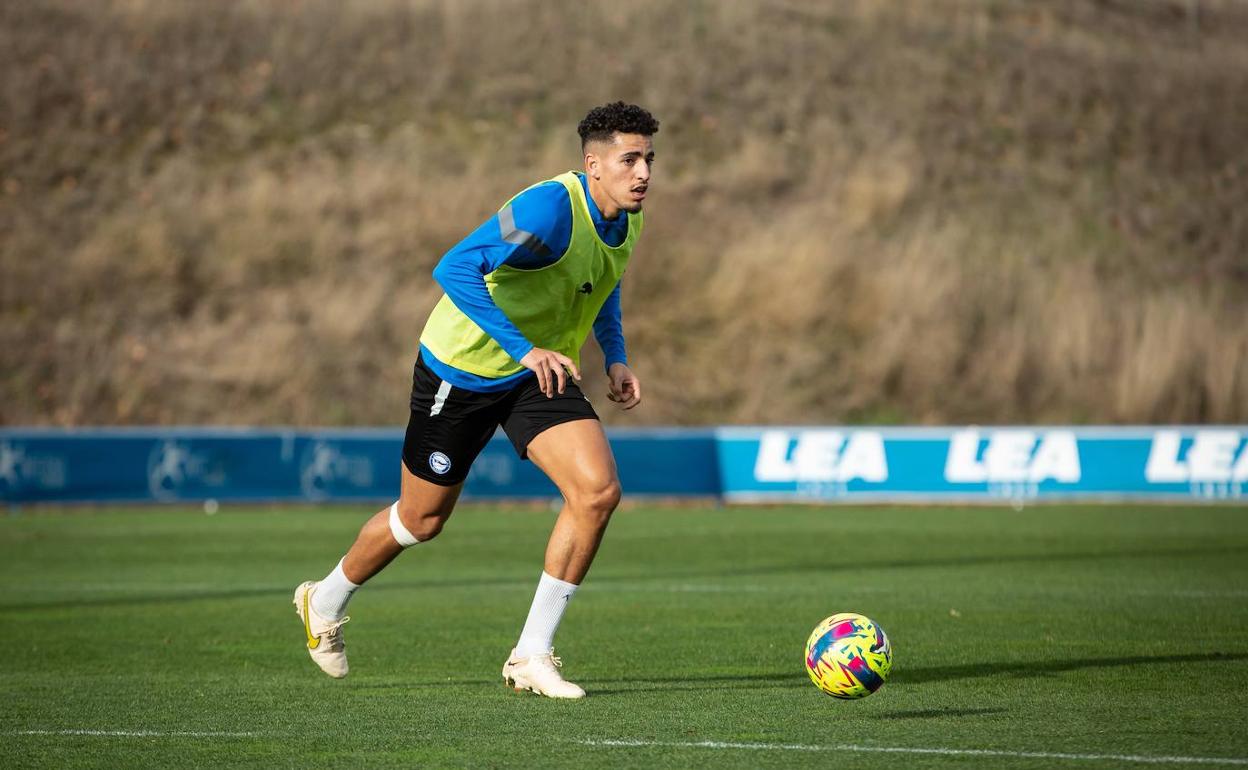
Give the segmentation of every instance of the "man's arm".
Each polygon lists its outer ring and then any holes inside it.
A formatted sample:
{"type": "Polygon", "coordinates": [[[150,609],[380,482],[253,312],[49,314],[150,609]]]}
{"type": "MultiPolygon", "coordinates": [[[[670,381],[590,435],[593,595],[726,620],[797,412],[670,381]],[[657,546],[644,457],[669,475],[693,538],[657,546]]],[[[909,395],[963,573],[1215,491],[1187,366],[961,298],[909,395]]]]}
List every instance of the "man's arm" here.
{"type": "Polygon", "coordinates": [[[508,355],[536,374],[542,391],[549,397],[564,392],[567,374],[580,380],[579,370],[571,359],[560,353],[535,347],[495,304],[485,284],[484,276],[504,264],[522,269],[536,269],[556,262],[568,248],[571,235],[571,213],[567,191],[560,183],[554,182],[529,188],[445,255],[433,271],[434,277],[458,308],[501,346],[508,355]]]}
{"type": "Polygon", "coordinates": [[[433,276],[459,310],[467,316],[498,343],[509,356],[520,362],[534,347],[494,302],[485,284],[484,276],[505,264],[524,269],[534,269],[553,263],[567,248],[572,230],[567,191],[558,183],[538,186],[524,192],[444,255],[433,271],[433,276]]]}
{"type": "Polygon", "coordinates": [[[492,219],[479,227],[476,231],[446,254],[433,270],[433,276],[457,308],[489,335],[516,361],[523,357],[533,346],[492,300],[483,278],[506,261],[507,249],[489,246],[489,231],[497,231],[496,219],[492,219]]]}
{"type": "Polygon", "coordinates": [[[593,327],[596,338],[604,354],[609,386],[608,398],[627,410],[636,406],[641,401],[641,389],[639,380],[627,365],[627,359],[622,327],[620,298],[621,286],[617,284],[600,310],[593,327]]]}
{"type": "Polygon", "coordinates": [[[626,364],[627,360],[625,343],[622,328],[621,301],[620,303],[621,289],[618,283],[598,313],[593,325],[594,335],[603,353],[607,370],[615,363],[626,364]]]}

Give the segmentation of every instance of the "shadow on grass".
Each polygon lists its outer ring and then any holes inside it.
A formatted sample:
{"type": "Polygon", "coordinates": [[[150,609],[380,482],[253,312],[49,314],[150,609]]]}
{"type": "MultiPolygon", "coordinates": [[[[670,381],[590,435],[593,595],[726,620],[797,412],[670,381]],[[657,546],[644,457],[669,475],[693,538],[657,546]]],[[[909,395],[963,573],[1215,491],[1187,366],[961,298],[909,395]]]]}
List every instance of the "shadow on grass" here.
{"type": "Polygon", "coordinates": [[[392,681],[380,682],[352,683],[349,689],[353,691],[358,690],[406,690],[448,688],[477,687],[506,687],[500,678],[472,678],[468,679],[455,679],[420,681],[392,681]]]}
{"type": "Polygon", "coordinates": [[[993,676],[1005,676],[1015,678],[1044,677],[1066,672],[1087,669],[1195,663],[1230,662],[1248,660],[1248,653],[1209,652],[1180,655],[1158,656],[1135,656],[1020,662],[989,662],[950,666],[926,667],[896,670],[890,681],[895,683],[916,684],[993,676]]]}
{"type": "MultiPolygon", "coordinates": [[[[832,573],[869,568],[874,570],[1102,560],[1107,559],[1147,559],[1225,555],[1248,552],[1246,546],[1181,549],[1153,549],[1133,551],[1090,551],[1059,553],[1004,554],[905,559],[832,564],[821,562],[773,564],[727,570],[677,571],[668,572],[655,570],[637,573],[595,576],[589,585],[602,583],[699,578],[725,578],[810,573],[832,573]]],[[[293,581],[288,587],[266,586],[207,591],[183,592],[169,591],[124,596],[70,599],[0,605],[0,613],[99,607],[138,606],[171,602],[212,601],[292,594],[295,585],[293,581]]],[[[526,577],[483,576],[463,579],[380,582],[369,587],[370,592],[390,590],[475,588],[493,586],[504,587],[521,583],[526,587],[533,583],[526,577]]]]}
{"type": "Polygon", "coordinates": [[[830,573],[862,570],[903,569],[1033,563],[1056,563],[1080,561],[1135,559],[1158,559],[1241,554],[1248,554],[1248,546],[1219,546],[1185,549],[1170,548],[1166,549],[1119,550],[1008,554],[963,555],[912,559],[873,559],[856,563],[840,561],[834,564],[824,561],[748,566],[729,570],[652,572],[623,575],[596,575],[592,580],[603,582],[625,580],[656,579],[682,579],[686,578],[760,576],[808,573],[830,573]]]}
{"type": "Polygon", "coordinates": [[[948,717],[970,717],[1001,713],[1006,713],[1008,709],[998,708],[979,708],[951,709],[922,709],[899,711],[892,711],[874,715],[878,719],[918,719],[948,717]]]}
{"type": "MultiPolygon", "coordinates": [[[[1218,663],[1248,660],[1248,653],[1209,652],[1193,654],[1161,656],[1134,656],[1018,662],[987,662],[963,665],[895,669],[888,684],[906,685],[1000,676],[1015,678],[1045,677],[1076,670],[1193,663],[1218,663]]],[[[755,674],[667,677],[661,678],[649,677],[630,680],[602,680],[606,685],[623,684],[620,688],[593,689],[594,694],[621,694],[625,693],[704,689],[708,686],[729,689],[805,688],[813,686],[799,669],[795,672],[775,672],[755,674]]],[[[909,718],[926,715],[915,711],[909,718]]],[[[933,712],[932,716],[957,712],[933,712]]]]}
{"type": "MultiPolygon", "coordinates": [[[[145,594],[57,600],[0,605],[0,613],[10,613],[43,610],[96,608],[204,601],[213,601],[262,597],[292,596],[296,582],[287,585],[226,589],[218,591],[168,591],[145,594]]],[[[386,582],[368,586],[369,593],[394,590],[464,588],[496,586],[509,586],[520,583],[518,578],[485,577],[453,580],[386,582]]],[[[528,589],[536,585],[536,581],[526,579],[522,584],[528,589]]]]}

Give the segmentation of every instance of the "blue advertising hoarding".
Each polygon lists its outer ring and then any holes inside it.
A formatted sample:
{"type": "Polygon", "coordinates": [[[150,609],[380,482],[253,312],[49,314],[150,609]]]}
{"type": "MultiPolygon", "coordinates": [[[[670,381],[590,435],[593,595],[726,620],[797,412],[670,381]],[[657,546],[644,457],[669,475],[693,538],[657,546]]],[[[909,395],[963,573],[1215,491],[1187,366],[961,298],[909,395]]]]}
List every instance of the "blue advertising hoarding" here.
{"type": "MultiPolygon", "coordinates": [[[[1248,426],[1134,427],[972,426],[935,428],[791,427],[608,430],[626,494],[668,497],[714,497],[730,502],[1008,502],[1085,500],[1192,501],[1248,501],[1248,426]]],[[[398,429],[309,430],[228,428],[38,429],[0,428],[0,500],[10,504],[50,502],[299,501],[387,501],[397,497],[403,432],[398,429]]],[[[559,492],[533,464],[521,460],[501,433],[489,443],[471,470],[465,489],[466,499],[556,498],[559,492]]]]}
{"type": "Polygon", "coordinates": [[[1170,427],[971,427],[955,428],[720,428],[716,435],[723,498],[732,502],[795,500],[822,501],[1003,501],[1053,500],[1248,500],[1248,426],[1170,427]]]}
{"type": "MultiPolygon", "coordinates": [[[[399,429],[285,430],[237,428],[103,429],[5,429],[0,429],[0,500],[10,503],[75,502],[277,501],[282,500],[323,501],[392,500],[398,497],[403,430],[399,429]]],[[[717,496],[718,475],[712,430],[613,430],[610,434],[623,485],[635,496],[717,496]]],[[[531,462],[522,461],[501,432],[488,443],[471,470],[464,492],[465,498],[558,498],[556,487],[531,462]]]]}

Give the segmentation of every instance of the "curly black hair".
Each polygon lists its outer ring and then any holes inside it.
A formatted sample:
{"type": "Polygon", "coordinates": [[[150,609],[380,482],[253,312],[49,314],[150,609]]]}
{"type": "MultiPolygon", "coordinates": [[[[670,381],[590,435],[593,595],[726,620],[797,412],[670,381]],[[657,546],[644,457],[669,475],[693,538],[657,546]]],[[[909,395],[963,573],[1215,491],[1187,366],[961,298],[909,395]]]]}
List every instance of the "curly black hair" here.
{"type": "Polygon", "coordinates": [[[634,104],[619,101],[593,108],[579,124],[577,129],[582,141],[582,146],[591,141],[611,141],[615,132],[651,136],[659,131],[659,122],[645,109],[634,104]]]}

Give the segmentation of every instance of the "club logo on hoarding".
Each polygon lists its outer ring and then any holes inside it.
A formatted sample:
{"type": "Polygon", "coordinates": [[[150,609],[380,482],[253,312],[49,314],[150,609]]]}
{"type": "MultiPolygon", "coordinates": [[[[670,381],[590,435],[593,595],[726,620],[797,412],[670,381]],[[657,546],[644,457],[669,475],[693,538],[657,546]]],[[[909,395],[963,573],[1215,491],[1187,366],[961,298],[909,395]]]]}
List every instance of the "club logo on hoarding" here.
{"type": "Polygon", "coordinates": [[[30,452],[29,448],[3,440],[0,444],[0,499],[16,499],[22,495],[23,490],[57,490],[64,489],[68,482],[67,461],[63,456],[55,454],[38,454],[30,452]]]}
{"type": "Polygon", "coordinates": [[[149,490],[154,498],[161,500],[176,500],[188,487],[211,486],[221,486],[224,482],[224,470],[218,467],[213,468],[206,454],[194,451],[184,442],[166,440],[161,442],[152,450],[148,460],[148,476],[149,490]]]}
{"type": "Polygon", "coordinates": [[[2,442],[0,446],[0,487],[7,492],[11,490],[15,491],[18,487],[21,479],[19,469],[24,457],[23,451],[19,448],[15,449],[7,442],[2,442]]]}
{"type": "Polygon", "coordinates": [[[310,500],[326,499],[333,492],[342,492],[341,486],[349,486],[358,491],[368,490],[374,484],[374,473],[373,464],[369,457],[362,455],[350,455],[343,452],[338,446],[323,440],[317,440],[305,454],[301,463],[300,484],[303,495],[310,500]]]}

